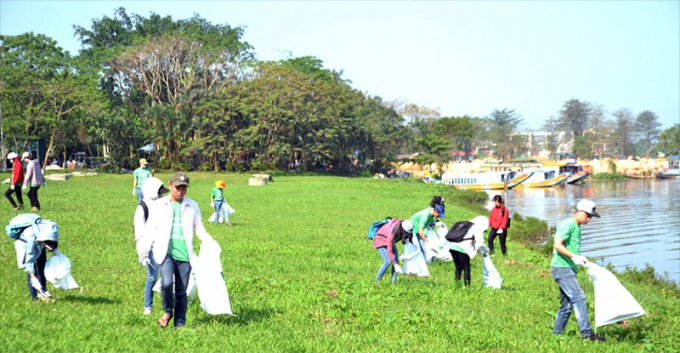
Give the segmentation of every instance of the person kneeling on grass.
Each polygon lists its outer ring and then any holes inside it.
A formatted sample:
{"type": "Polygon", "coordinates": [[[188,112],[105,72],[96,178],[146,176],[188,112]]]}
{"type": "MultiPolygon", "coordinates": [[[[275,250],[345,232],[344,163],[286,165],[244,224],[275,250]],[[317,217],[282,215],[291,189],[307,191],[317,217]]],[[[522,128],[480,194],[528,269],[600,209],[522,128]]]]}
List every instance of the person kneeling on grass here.
{"type": "Polygon", "coordinates": [[[393,219],[379,228],[374,238],[374,242],[373,247],[376,248],[382,259],[383,263],[379,269],[375,281],[377,282],[381,279],[390,265],[392,266],[392,283],[396,282],[397,278],[397,274],[404,273],[399,264],[399,257],[396,242],[401,241],[405,244],[412,236],[413,225],[410,220],[393,219]]]}
{"type": "Polygon", "coordinates": [[[594,334],[589,321],[585,295],[576,278],[578,266],[585,266],[588,262],[587,258],[580,255],[581,235],[581,226],[589,223],[592,217],[601,217],[596,212],[596,204],[592,201],[585,198],[578,202],[574,216],[562,221],[557,227],[554,239],[553,254],[550,271],[553,278],[559,287],[561,301],[561,305],[556,316],[553,334],[563,334],[572,312],[575,311],[577,321],[582,338],[592,341],[604,342],[606,338],[594,334]]]}

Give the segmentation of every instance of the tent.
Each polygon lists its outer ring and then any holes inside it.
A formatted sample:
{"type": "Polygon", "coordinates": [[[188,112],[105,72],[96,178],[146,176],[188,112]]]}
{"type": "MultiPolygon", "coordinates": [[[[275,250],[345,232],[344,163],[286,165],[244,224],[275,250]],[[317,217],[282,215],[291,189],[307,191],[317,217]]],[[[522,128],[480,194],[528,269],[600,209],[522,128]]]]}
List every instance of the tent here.
{"type": "Polygon", "coordinates": [[[152,143],[150,143],[140,148],[138,148],[138,151],[146,152],[149,153],[155,151],[156,149],[155,145],[152,143]]]}

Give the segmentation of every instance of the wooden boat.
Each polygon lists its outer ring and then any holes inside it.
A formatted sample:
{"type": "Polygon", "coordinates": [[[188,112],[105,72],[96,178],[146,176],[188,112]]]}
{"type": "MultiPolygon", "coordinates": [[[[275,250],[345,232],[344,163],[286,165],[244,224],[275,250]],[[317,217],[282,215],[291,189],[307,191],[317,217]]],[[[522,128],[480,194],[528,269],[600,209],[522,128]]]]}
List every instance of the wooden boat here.
{"type": "Polygon", "coordinates": [[[488,190],[511,189],[525,182],[532,174],[532,172],[522,171],[517,172],[511,171],[502,172],[498,171],[494,172],[462,173],[445,173],[442,177],[442,183],[453,186],[457,189],[464,190],[473,190],[477,191],[488,190]]]}
{"type": "Polygon", "coordinates": [[[656,177],[656,176],[651,174],[649,175],[633,173],[630,173],[626,174],[626,177],[633,179],[651,179],[656,177]]]}

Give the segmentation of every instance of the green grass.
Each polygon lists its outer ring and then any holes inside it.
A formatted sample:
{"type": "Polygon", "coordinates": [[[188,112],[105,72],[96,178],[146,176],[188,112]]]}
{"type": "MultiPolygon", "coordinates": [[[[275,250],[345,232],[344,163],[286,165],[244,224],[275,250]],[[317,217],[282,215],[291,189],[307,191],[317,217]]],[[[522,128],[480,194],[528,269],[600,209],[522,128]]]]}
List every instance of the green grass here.
{"type": "MultiPolygon", "coordinates": [[[[11,239],[0,240],[0,323],[0,352],[164,352],[175,351],[208,352],[403,352],[483,351],[506,352],[628,352],[680,350],[680,307],[677,292],[620,276],[622,282],[647,311],[647,316],[631,320],[627,329],[614,324],[597,330],[609,339],[603,345],[580,340],[574,318],[563,337],[551,335],[553,320],[560,303],[557,287],[549,274],[549,259],[533,247],[517,240],[513,233],[536,226],[522,226],[520,218],[513,220],[507,257],[495,256],[495,264],[505,281],[502,291],[482,287],[480,256],[472,260],[472,286],[467,288],[453,281],[453,263],[437,263],[430,266],[431,278],[400,278],[397,284],[390,284],[387,276],[378,284],[372,283],[381,260],[365,236],[369,224],[386,216],[405,218],[426,207],[434,193],[445,193],[448,224],[485,212],[476,202],[486,195],[400,180],[319,176],[275,176],[275,181],[264,187],[248,187],[248,174],[190,173],[191,181],[188,196],[199,202],[205,222],[210,214],[209,197],[215,179],[227,181],[226,198],[237,211],[232,217],[233,228],[206,223],[207,230],[223,247],[222,259],[235,317],[205,315],[196,297],[189,307],[185,329],[159,328],[155,321],[162,313],[160,298],[156,294],[152,316],[142,316],[145,271],[136,261],[132,221],[137,199],[131,194],[132,178],[130,174],[72,178],[65,182],[49,181],[48,187],[40,189],[43,218],[54,220],[60,225],[60,249],[73,261],[72,275],[84,290],[66,291],[51,289],[57,301],[51,304],[30,301],[24,271],[17,269],[11,239]]],[[[589,310],[593,324],[593,289],[584,270],[578,277],[588,296],[589,310]]],[[[0,202],[0,220],[4,226],[15,214],[6,200],[0,202]]]]}

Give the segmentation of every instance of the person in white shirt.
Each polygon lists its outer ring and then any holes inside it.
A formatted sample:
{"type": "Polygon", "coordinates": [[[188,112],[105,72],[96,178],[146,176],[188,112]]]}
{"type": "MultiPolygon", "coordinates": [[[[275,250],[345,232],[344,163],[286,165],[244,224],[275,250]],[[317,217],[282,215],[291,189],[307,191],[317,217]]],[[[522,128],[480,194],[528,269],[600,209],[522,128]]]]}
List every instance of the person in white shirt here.
{"type": "Polygon", "coordinates": [[[169,181],[170,195],[159,200],[150,207],[147,224],[148,236],[144,239],[143,253],[140,261],[144,266],[152,262],[148,255],[151,250],[154,261],[160,265],[161,281],[161,296],[164,312],[157,322],[162,327],[166,327],[173,316],[175,328],[186,325],[187,297],[186,291],[191,271],[191,263],[196,261],[196,255],[193,250],[193,233],[202,241],[215,241],[205,230],[197,203],[185,196],[189,185],[189,177],[183,172],[175,172],[169,181]]]}

